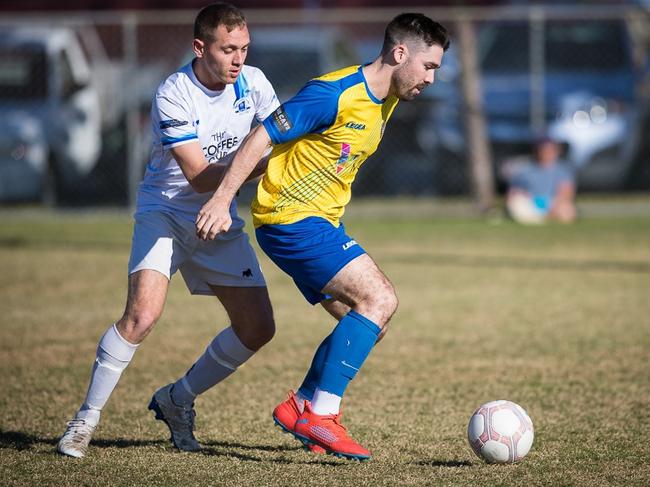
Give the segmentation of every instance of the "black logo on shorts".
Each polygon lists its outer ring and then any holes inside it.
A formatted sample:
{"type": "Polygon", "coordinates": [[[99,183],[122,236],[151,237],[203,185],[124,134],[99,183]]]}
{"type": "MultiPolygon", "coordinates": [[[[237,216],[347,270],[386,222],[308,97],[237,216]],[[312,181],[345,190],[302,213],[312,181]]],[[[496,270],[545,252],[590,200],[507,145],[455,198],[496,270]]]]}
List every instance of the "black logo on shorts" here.
{"type": "Polygon", "coordinates": [[[247,270],[242,271],[242,276],[245,278],[252,278],[253,276],[252,272],[250,268],[246,269],[247,270]]]}

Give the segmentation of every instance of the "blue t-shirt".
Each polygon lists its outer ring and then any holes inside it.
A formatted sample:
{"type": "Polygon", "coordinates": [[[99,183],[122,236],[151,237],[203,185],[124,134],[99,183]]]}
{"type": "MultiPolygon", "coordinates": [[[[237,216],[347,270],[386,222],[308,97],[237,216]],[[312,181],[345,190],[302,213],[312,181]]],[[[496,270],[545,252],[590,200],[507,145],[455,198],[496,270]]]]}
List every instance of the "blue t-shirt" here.
{"type": "Polygon", "coordinates": [[[547,209],[555,197],[558,189],[563,183],[574,183],[574,177],[573,172],[563,164],[558,163],[548,166],[542,166],[538,164],[534,164],[527,166],[514,174],[511,183],[511,187],[525,191],[529,193],[537,206],[541,209],[547,209]]]}

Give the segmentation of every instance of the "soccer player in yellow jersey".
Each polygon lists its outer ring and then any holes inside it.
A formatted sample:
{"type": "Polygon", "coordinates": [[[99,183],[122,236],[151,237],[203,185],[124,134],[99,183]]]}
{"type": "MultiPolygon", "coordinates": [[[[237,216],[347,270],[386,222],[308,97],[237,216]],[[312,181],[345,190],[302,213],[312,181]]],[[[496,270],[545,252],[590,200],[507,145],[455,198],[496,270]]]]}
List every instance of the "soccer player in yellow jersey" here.
{"type": "Polygon", "coordinates": [[[357,242],[346,234],[340,219],[351,196],[351,185],[360,166],[377,148],[389,119],[399,100],[410,101],[435,80],[433,75],[450,43],[447,31],[442,25],[421,14],[404,12],[387,25],[382,51],[374,62],[342,69],[311,80],[290,100],[277,109],[245,139],[214,196],[202,208],[197,216],[197,234],[204,239],[212,239],[229,228],[231,221],[228,209],[234,196],[269,146],[273,146],[268,168],[259,186],[252,208],[257,239],[261,247],[276,264],[293,278],[298,288],[311,304],[319,303],[340,322],[320,345],[298,393],[291,393],[273,412],[274,422],[316,451],[323,451],[346,458],[369,459],[371,453],[349,437],[340,422],[339,405],[348,383],[355,376],[374,345],[385,334],[387,324],[397,307],[398,301],[392,284],[357,242]]]}

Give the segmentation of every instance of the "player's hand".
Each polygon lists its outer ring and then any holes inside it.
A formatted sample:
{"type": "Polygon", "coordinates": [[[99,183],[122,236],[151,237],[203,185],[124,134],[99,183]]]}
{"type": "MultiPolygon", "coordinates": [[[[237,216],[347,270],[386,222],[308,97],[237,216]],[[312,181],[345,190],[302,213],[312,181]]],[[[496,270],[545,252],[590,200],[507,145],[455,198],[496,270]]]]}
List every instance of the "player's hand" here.
{"type": "Polygon", "coordinates": [[[211,199],[202,207],[197,216],[196,223],[196,230],[197,236],[203,240],[214,240],[218,234],[227,232],[232,224],[232,220],[230,215],[229,206],[225,206],[219,202],[211,199]]]}

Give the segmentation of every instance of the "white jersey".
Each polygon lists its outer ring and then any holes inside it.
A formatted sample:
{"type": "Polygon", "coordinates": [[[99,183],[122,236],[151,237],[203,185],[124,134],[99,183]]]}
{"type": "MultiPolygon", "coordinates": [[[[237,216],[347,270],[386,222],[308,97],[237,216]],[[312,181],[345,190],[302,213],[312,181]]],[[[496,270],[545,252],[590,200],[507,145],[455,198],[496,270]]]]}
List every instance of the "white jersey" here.
{"type": "MultiPolygon", "coordinates": [[[[200,144],[208,163],[228,163],[233,159],[234,153],[250,130],[254,116],[260,123],[278,107],[279,103],[273,88],[261,70],[245,65],[234,84],[226,85],[222,91],[209,90],[198,81],[190,62],[168,78],[159,86],[153,101],[151,114],[153,134],[153,147],[143,180],[139,187],[136,214],[154,210],[171,212],[179,217],[194,222],[200,209],[213,193],[198,193],[191,187],[169,149],[184,144],[196,142],[200,144]]],[[[219,237],[229,239],[241,232],[244,222],[238,216],[234,199],[230,211],[233,222],[230,231],[219,237]]]]}

